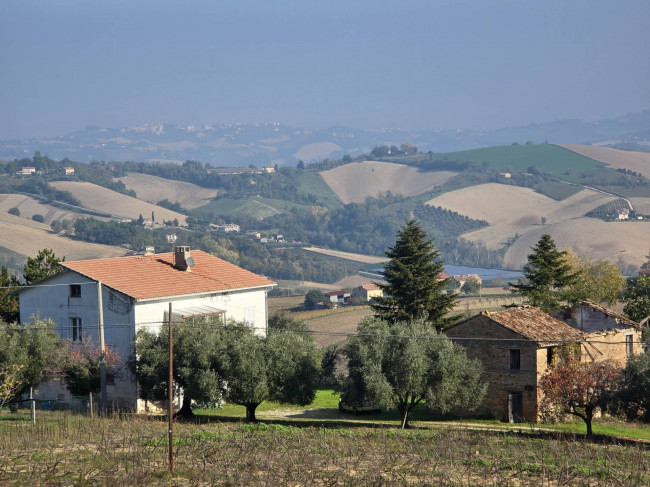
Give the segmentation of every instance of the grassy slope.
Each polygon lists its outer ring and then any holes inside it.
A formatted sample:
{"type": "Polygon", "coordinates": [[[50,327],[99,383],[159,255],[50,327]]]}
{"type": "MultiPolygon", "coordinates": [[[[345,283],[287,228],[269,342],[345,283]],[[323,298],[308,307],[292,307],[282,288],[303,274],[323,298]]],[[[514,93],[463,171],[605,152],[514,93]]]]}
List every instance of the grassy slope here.
{"type": "Polygon", "coordinates": [[[566,149],[550,144],[534,145],[504,146],[490,147],[450,153],[434,154],[434,159],[455,159],[471,161],[480,164],[487,162],[490,166],[498,169],[505,170],[509,167],[517,171],[526,172],[528,167],[534,166],[544,172],[560,176],[568,169],[578,171],[592,169],[603,164],[566,149]]]}
{"type": "Polygon", "coordinates": [[[229,217],[246,216],[260,220],[266,217],[287,212],[302,205],[288,201],[275,199],[270,199],[256,196],[248,199],[243,199],[221,198],[213,201],[208,204],[193,210],[190,214],[200,214],[208,212],[219,214],[220,216],[229,217]]]}
{"type": "Polygon", "coordinates": [[[311,194],[315,195],[318,203],[331,209],[340,208],[342,205],[335,194],[318,173],[311,171],[303,171],[298,177],[298,181],[299,185],[298,189],[298,193],[304,195],[311,194]]]}

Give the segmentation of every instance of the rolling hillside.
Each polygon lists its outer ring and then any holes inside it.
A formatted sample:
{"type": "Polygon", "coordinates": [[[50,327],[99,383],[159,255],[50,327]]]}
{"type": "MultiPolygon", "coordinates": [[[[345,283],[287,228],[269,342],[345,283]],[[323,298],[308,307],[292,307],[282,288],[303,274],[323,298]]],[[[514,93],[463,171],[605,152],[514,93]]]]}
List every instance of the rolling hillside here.
{"type": "Polygon", "coordinates": [[[240,199],[222,198],[212,201],[206,205],[195,209],[190,213],[195,216],[210,215],[218,215],[224,218],[236,220],[239,216],[259,220],[272,216],[290,212],[293,208],[301,207],[301,205],[284,200],[265,198],[257,196],[246,199],[240,199]]]}
{"type": "Polygon", "coordinates": [[[157,222],[178,219],[180,223],[185,223],[185,215],[140,200],[108,189],[88,182],[60,181],[51,182],[51,186],[59,190],[68,191],[81,201],[82,205],[93,210],[104,212],[121,217],[136,219],[141,215],[145,218],[150,218],[153,211],[157,222]]]}
{"type": "MultiPolygon", "coordinates": [[[[520,237],[507,251],[504,260],[504,265],[509,268],[519,268],[527,261],[527,255],[531,253],[531,249],[539,240],[542,234],[547,233],[551,235],[559,248],[570,248],[580,254],[585,254],[597,259],[607,259],[616,263],[619,259],[628,264],[632,264],[638,267],[643,263],[650,247],[650,221],[616,222],[607,222],[592,218],[577,218],[533,229],[520,237]]],[[[469,233],[467,237],[472,238],[469,233]]]]}
{"type": "Polygon", "coordinates": [[[116,180],[122,181],[128,189],[132,189],[136,192],[138,199],[155,204],[163,199],[167,199],[173,203],[178,202],[183,208],[192,209],[208,204],[219,192],[215,189],[209,189],[200,187],[194,184],[166,179],[159,177],[145,174],[131,173],[129,175],[116,180]]]}
{"type": "Polygon", "coordinates": [[[602,163],[556,145],[550,144],[529,144],[525,145],[515,145],[488,147],[457,152],[424,154],[416,156],[390,158],[393,160],[409,164],[418,161],[426,162],[432,160],[468,161],[480,166],[486,163],[490,166],[499,170],[512,170],[522,172],[527,172],[529,167],[534,166],[542,171],[558,176],[563,175],[567,170],[580,171],[591,169],[603,165],[602,163]]]}
{"type": "Polygon", "coordinates": [[[10,208],[15,207],[19,209],[21,217],[31,220],[32,216],[39,214],[44,217],[44,222],[49,225],[53,220],[74,220],[80,217],[87,217],[88,215],[53,206],[28,196],[20,194],[0,194],[0,213],[6,213],[10,208]]]}
{"type": "Polygon", "coordinates": [[[504,265],[509,268],[520,268],[525,262],[531,248],[544,233],[550,233],[561,247],[570,247],[579,252],[586,253],[595,258],[610,257],[614,254],[629,263],[640,265],[643,260],[643,250],[650,235],[650,222],[643,221],[625,222],[606,222],[593,218],[584,218],[585,214],[600,205],[617,198],[589,190],[583,190],[561,201],[557,201],[535,192],[531,189],[497,184],[483,184],[444,194],[427,203],[433,205],[454,210],[469,217],[488,221],[488,227],[465,234],[464,238],[485,243],[488,249],[496,250],[507,244],[509,240],[515,240],[505,255],[504,265]],[[540,220],[546,218],[545,224],[540,220]]]}
{"type": "Polygon", "coordinates": [[[64,257],[68,260],[78,260],[111,257],[116,257],[124,254],[125,249],[73,240],[51,233],[49,225],[39,223],[2,212],[0,212],[0,246],[27,257],[34,257],[38,251],[44,248],[51,248],[58,257],[64,257]]]}
{"type": "Polygon", "coordinates": [[[365,162],[348,164],[319,173],[324,180],[344,204],[353,203],[362,203],[368,196],[373,197],[388,191],[408,197],[424,193],[443,183],[456,174],[455,172],[445,171],[421,173],[415,168],[404,165],[375,161],[363,161],[365,162]]]}
{"type": "Polygon", "coordinates": [[[575,153],[601,162],[612,168],[619,169],[628,169],[644,175],[645,177],[650,178],[650,152],[641,152],[622,150],[596,146],[592,146],[569,144],[564,144],[560,146],[575,153]]]}

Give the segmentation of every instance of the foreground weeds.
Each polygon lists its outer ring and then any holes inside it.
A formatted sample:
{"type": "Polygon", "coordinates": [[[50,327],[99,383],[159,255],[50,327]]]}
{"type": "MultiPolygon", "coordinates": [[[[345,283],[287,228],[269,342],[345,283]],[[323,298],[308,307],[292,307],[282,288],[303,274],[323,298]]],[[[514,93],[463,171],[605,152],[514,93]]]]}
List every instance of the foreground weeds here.
{"type": "Polygon", "coordinates": [[[463,485],[641,486],[650,484],[650,453],[645,445],[587,442],[583,439],[516,435],[511,433],[441,429],[397,430],[389,428],[326,428],[263,424],[179,424],[175,426],[175,473],[172,479],[167,478],[167,424],[158,421],[136,418],[90,420],[72,417],[33,426],[7,422],[0,424],[0,485],[225,485],[230,486],[275,485],[431,485],[454,486],[463,485]]]}

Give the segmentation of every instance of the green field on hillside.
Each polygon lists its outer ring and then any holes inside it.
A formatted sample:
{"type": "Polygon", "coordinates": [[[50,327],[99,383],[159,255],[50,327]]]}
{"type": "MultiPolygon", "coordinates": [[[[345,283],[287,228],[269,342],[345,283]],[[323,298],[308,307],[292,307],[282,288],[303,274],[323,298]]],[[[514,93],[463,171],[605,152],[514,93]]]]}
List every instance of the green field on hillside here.
{"type": "Polygon", "coordinates": [[[485,161],[492,167],[503,170],[510,168],[517,171],[526,172],[530,166],[534,166],[542,171],[559,176],[568,170],[577,171],[587,170],[604,165],[599,162],[582,156],[563,148],[549,144],[533,145],[503,146],[476,149],[444,154],[434,154],[435,157],[466,160],[481,164],[485,161]]]}
{"type": "Polygon", "coordinates": [[[222,198],[216,199],[203,206],[190,211],[190,215],[198,217],[204,216],[215,215],[222,217],[233,217],[242,216],[260,220],[270,216],[289,212],[302,205],[288,201],[275,199],[270,199],[257,196],[250,198],[244,199],[222,198]]]}
{"type": "Polygon", "coordinates": [[[316,199],[316,203],[331,209],[338,208],[343,206],[334,193],[317,172],[305,171],[299,174],[297,178],[298,182],[298,193],[304,195],[314,195],[316,199]]]}
{"type": "Polygon", "coordinates": [[[415,156],[401,156],[387,159],[392,161],[407,164],[425,163],[430,160],[468,161],[480,165],[487,162],[491,167],[504,171],[509,169],[520,172],[527,172],[529,167],[536,166],[540,171],[560,176],[565,175],[567,170],[577,172],[590,170],[604,165],[599,162],[563,148],[550,144],[519,145],[488,147],[477,149],[447,153],[419,154],[415,156]]]}

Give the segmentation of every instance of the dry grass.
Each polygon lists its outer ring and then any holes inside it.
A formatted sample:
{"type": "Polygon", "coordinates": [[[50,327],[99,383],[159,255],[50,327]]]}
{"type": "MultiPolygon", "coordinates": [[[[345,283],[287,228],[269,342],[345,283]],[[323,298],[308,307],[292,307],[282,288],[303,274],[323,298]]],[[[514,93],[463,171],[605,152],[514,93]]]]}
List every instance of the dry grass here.
{"type": "Polygon", "coordinates": [[[635,210],[639,213],[646,215],[650,215],[650,197],[633,197],[629,198],[633,205],[635,210]]]}
{"type": "Polygon", "coordinates": [[[527,260],[527,255],[543,234],[549,233],[561,248],[571,248],[577,252],[601,259],[611,257],[616,260],[620,257],[627,263],[638,265],[642,263],[650,232],[650,222],[643,221],[625,222],[607,222],[593,218],[584,218],[584,214],[602,204],[617,199],[586,189],[559,202],[535,192],[531,189],[491,183],[447,193],[428,202],[433,205],[451,209],[467,216],[488,221],[490,226],[463,235],[466,239],[483,242],[490,249],[497,249],[506,244],[518,234],[519,238],[507,251],[504,262],[505,268],[520,268],[527,260]],[[541,224],[541,216],[546,217],[546,225],[541,224]]]}
{"type": "MultiPolygon", "coordinates": [[[[346,306],[334,309],[304,310],[300,309],[304,300],[304,296],[291,296],[269,298],[269,313],[284,311],[289,312],[293,318],[304,321],[312,331],[316,332],[314,338],[317,344],[321,346],[326,346],[342,342],[346,338],[345,334],[352,334],[356,332],[358,323],[367,316],[373,315],[370,306],[346,306]]],[[[519,296],[503,296],[506,292],[500,288],[487,288],[481,297],[461,297],[452,313],[466,318],[475,315],[485,310],[494,311],[501,310],[504,305],[515,304],[521,304],[522,300],[519,296]]]]}
{"type": "Polygon", "coordinates": [[[412,196],[424,193],[445,182],[457,173],[447,171],[435,172],[418,172],[416,168],[404,165],[374,161],[365,161],[361,163],[352,163],[319,173],[344,205],[352,202],[361,203],[368,197],[372,197],[388,191],[405,196],[412,196]]]}
{"type": "Polygon", "coordinates": [[[128,196],[88,182],[60,181],[56,181],[49,184],[59,190],[68,191],[81,201],[83,206],[90,209],[107,213],[121,217],[136,219],[141,215],[146,219],[150,218],[153,211],[157,222],[178,219],[180,223],[185,223],[185,215],[180,214],[144,201],[128,196]]]}
{"type": "Polygon", "coordinates": [[[645,177],[650,178],[650,152],[644,152],[628,151],[603,147],[571,144],[564,144],[559,146],[571,151],[592,159],[599,161],[613,168],[619,168],[628,169],[643,174],[645,177]]]}
{"type": "Polygon", "coordinates": [[[178,424],[174,425],[174,448],[175,470],[172,480],[167,475],[167,430],[165,422],[145,419],[107,419],[91,421],[82,418],[72,417],[63,421],[24,427],[7,424],[0,425],[0,485],[96,485],[111,486],[150,485],[299,486],[390,486],[399,485],[474,486],[643,486],[649,483],[650,456],[645,445],[607,442],[593,443],[567,435],[468,430],[448,423],[442,428],[417,427],[405,432],[390,427],[371,427],[348,424],[328,427],[297,421],[252,425],[234,423],[178,424]]]}
{"type": "Polygon", "coordinates": [[[127,188],[135,191],[139,199],[155,204],[160,201],[166,198],[172,203],[177,202],[184,208],[193,209],[204,205],[210,202],[213,198],[217,196],[218,190],[203,188],[190,183],[170,180],[151,175],[135,173],[130,173],[128,176],[117,179],[123,182],[127,188]]]}
{"type": "Polygon", "coordinates": [[[0,247],[4,247],[23,255],[32,257],[36,255],[38,251],[44,248],[51,248],[59,258],[66,256],[66,260],[78,260],[113,257],[124,255],[124,249],[103,245],[72,240],[49,232],[49,226],[4,213],[0,213],[0,247]]]}
{"type": "MultiPolygon", "coordinates": [[[[620,258],[625,262],[639,266],[644,262],[650,243],[650,221],[637,221],[607,222],[592,218],[580,218],[536,228],[521,236],[507,251],[504,260],[504,266],[508,268],[519,268],[527,261],[527,255],[531,253],[531,249],[539,240],[544,233],[550,234],[559,248],[570,248],[579,253],[598,259],[608,259],[615,262],[620,258]]],[[[472,238],[472,234],[467,234],[466,238],[472,238]]]]}
{"type": "Polygon", "coordinates": [[[307,247],[302,249],[308,251],[309,251],[326,255],[343,259],[366,264],[378,264],[386,262],[388,259],[384,257],[379,257],[333,250],[314,247],[307,247]]]}
{"type": "MultiPolygon", "coordinates": [[[[338,343],[345,340],[346,336],[341,334],[355,333],[359,322],[364,318],[372,314],[372,310],[365,306],[361,307],[340,308],[334,313],[324,313],[320,316],[305,320],[310,330],[315,331],[314,338],[315,342],[321,346],[326,346],[338,343]]],[[[294,315],[300,319],[300,313],[294,315]]]]}
{"type": "Polygon", "coordinates": [[[542,217],[546,218],[547,225],[581,217],[589,211],[616,198],[588,190],[581,191],[561,201],[556,201],[529,188],[489,183],[446,193],[428,202],[428,204],[450,209],[472,218],[485,220],[491,225],[467,235],[485,242],[488,247],[495,248],[503,244],[517,233],[522,234],[540,227],[542,217]]]}
{"type": "Polygon", "coordinates": [[[51,205],[42,203],[37,199],[27,196],[19,194],[0,194],[0,213],[7,212],[10,208],[15,207],[20,210],[20,216],[26,219],[31,219],[34,215],[39,214],[43,216],[45,223],[49,224],[53,221],[67,219],[73,221],[84,215],[76,212],[55,207],[51,205]]]}

